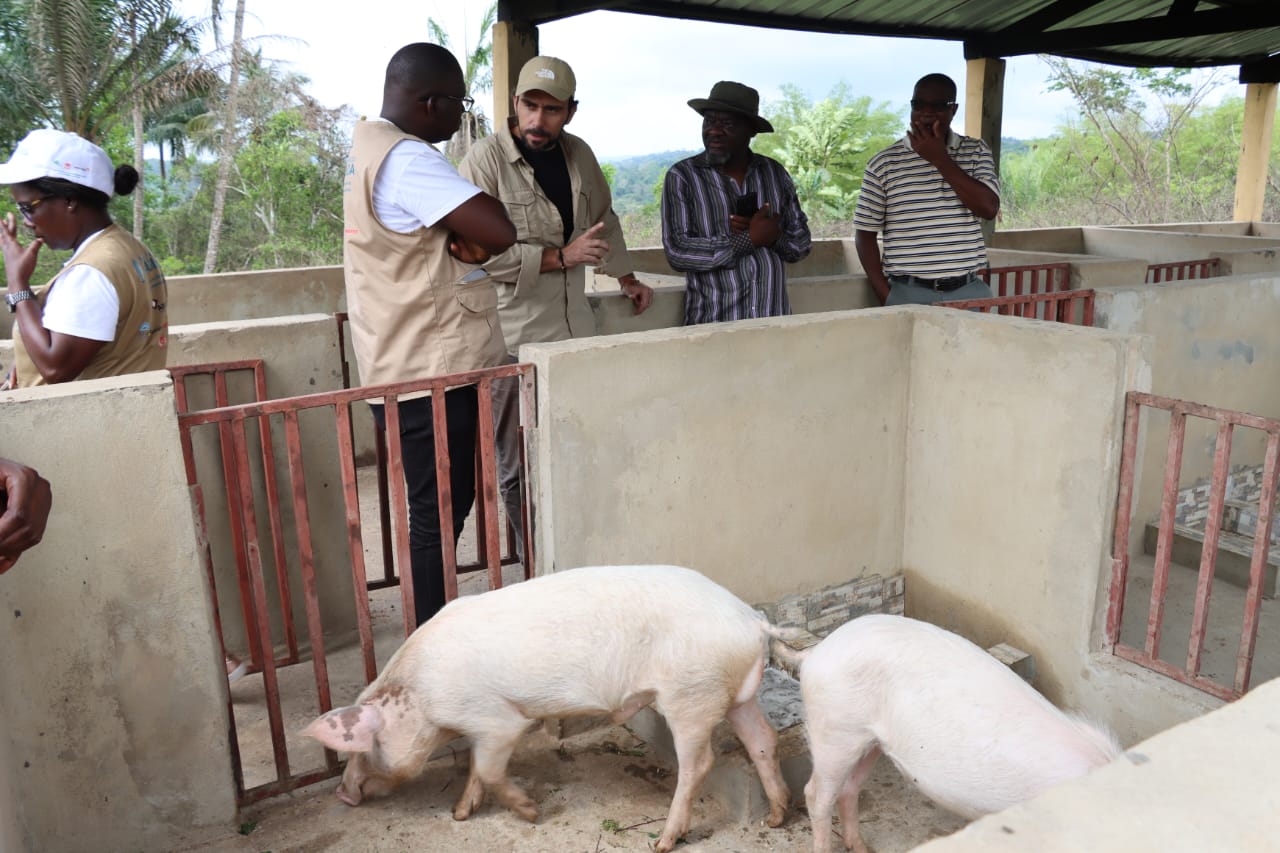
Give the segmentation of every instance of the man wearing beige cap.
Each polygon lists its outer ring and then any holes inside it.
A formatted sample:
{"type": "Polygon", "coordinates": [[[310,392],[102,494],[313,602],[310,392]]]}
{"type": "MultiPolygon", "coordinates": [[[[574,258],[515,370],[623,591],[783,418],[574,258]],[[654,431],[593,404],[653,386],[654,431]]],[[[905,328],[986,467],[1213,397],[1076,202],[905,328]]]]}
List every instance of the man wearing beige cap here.
{"type": "Polygon", "coordinates": [[[781,163],[750,151],[750,140],[759,132],[773,132],[772,124],[760,115],[758,91],[735,81],[721,81],[714,85],[708,98],[689,99],[688,104],[703,117],[702,134],[705,152],[674,164],[665,177],[662,201],[663,243],[669,265],[686,273],[685,325],[791,314],[784,264],[801,260],[811,251],[807,219],[800,207],[792,180],[781,163]]]}
{"type": "MultiPolygon", "coordinates": [[[[583,140],[563,130],[576,113],[576,80],[570,65],[555,57],[537,56],[522,66],[515,91],[513,113],[507,127],[475,144],[459,167],[460,174],[504,203],[517,231],[517,243],[484,264],[499,290],[499,313],[508,353],[512,362],[521,343],[556,341],[595,335],[594,317],[585,295],[586,267],[590,265],[619,281],[623,296],[631,300],[638,315],[649,307],[653,290],[636,279],[617,216],[612,209],[610,188],[591,149],[583,140]]],[[[494,402],[498,436],[499,480],[509,518],[520,528],[518,415],[514,381],[494,388],[494,402]]]]}

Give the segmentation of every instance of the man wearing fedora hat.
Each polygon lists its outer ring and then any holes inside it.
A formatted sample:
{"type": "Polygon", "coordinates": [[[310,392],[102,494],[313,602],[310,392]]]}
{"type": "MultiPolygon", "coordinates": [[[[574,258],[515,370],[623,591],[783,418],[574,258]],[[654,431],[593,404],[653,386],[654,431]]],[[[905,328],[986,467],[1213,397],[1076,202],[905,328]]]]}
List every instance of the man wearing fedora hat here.
{"type": "MultiPolygon", "coordinates": [[[[585,294],[587,265],[617,279],[623,296],[632,302],[637,315],[651,304],[652,289],[636,279],[607,181],[591,148],[580,138],[563,130],[576,114],[576,78],[569,64],[553,56],[535,56],[525,63],[518,77],[509,126],[475,143],[459,167],[460,174],[505,204],[517,231],[517,241],[509,250],[496,254],[484,266],[498,288],[500,321],[511,363],[522,343],[553,342],[596,334],[595,318],[585,294]]],[[[500,488],[508,515],[517,533],[522,533],[517,385],[514,380],[497,383],[493,391],[500,488]]]]}
{"type": "Polygon", "coordinates": [[[714,84],[708,98],[694,98],[687,103],[703,117],[702,134],[705,152],[674,164],[666,175],[662,197],[663,243],[669,265],[686,273],[685,325],[791,314],[783,265],[801,260],[811,251],[807,219],[800,207],[792,180],[781,163],[750,151],[750,141],[758,132],[773,132],[772,124],[760,115],[758,91],[737,82],[723,81],[714,84]]]}

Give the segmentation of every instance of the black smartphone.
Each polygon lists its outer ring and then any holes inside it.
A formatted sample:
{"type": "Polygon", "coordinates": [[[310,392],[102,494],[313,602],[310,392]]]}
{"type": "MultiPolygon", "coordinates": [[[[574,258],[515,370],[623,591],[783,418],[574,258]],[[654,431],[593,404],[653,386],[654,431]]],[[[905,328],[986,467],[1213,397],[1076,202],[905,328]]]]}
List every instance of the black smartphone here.
{"type": "Polygon", "coordinates": [[[759,210],[755,193],[748,193],[739,196],[736,200],[733,214],[750,218],[759,210]]]}

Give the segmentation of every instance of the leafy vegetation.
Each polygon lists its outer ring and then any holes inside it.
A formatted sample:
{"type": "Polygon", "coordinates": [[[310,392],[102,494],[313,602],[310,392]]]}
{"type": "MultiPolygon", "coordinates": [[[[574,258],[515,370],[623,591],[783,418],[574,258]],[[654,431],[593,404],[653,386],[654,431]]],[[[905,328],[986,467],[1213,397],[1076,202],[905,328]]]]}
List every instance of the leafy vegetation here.
{"type": "MultiPolygon", "coordinates": [[[[341,259],[341,188],[352,113],[324,108],[308,93],[309,80],[275,65],[237,35],[224,44],[216,19],[195,22],[173,15],[172,0],[0,0],[0,157],[36,125],[74,129],[101,144],[116,162],[141,162],[144,182],[135,198],[113,201],[113,216],[141,234],[170,274],[339,263],[341,259]],[[195,35],[202,26],[213,26],[219,48],[207,56],[197,54],[195,35]],[[141,161],[144,142],[152,159],[141,161]]],[[[1002,227],[1229,219],[1232,212],[1243,108],[1240,97],[1210,105],[1208,97],[1222,78],[1201,79],[1178,70],[1118,69],[1047,58],[1053,89],[1071,93],[1077,114],[1044,140],[1002,140],[1002,227]]],[[[753,147],[787,165],[816,236],[848,236],[866,161],[902,133],[906,115],[840,84],[816,101],[793,85],[784,86],[781,100],[764,107],[777,132],[757,136],[753,147]]],[[[666,169],[694,151],[668,151],[603,164],[631,246],[660,243],[660,193],[666,169]]],[[[480,93],[491,88],[493,6],[473,43],[461,46],[468,92],[480,93]]],[[[1266,219],[1280,219],[1280,139],[1275,133],[1266,219]]],[[[468,142],[490,131],[488,119],[479,114],[448,146],[456,160],[468,142]]],[[[45,250],[35,276],[48,278],[65,258],[45,250]]],[[[210,4],[217,16],[224,5],[242,19],[247,1],[210,4]]],[[[428,21],[433,38],[447,45],[450,34],[428,21]]]]}

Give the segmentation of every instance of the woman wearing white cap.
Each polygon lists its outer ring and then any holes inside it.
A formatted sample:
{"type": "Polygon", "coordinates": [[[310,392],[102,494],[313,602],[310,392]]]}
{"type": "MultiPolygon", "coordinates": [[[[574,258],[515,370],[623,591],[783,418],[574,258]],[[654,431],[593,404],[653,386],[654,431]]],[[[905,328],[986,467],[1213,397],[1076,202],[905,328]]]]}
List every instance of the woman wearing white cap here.
{"type": "Polygon", "coordinates": [[[9,162],[0,166],[0,184],[8,184],[22,221],[35,235],[25,248],[18,240],[18,219],[10,212],[0,223],[0,251],[3,255],[7,282],[5,301],[13,314],[15,364],[5,387],[21,387],[123,374],[164,368],[167,348],[166,282],[157,262],[144,245],[113,223],[107,209],[112,194],[128,195],[140,180],[133,166],[114,168],[104,150],[72,133],[48,129],[33,130],[18,146],[9,162]],[[30,281],[42,245],[58,250],[69,249],[74,253],[49,283],[32,289],[30,281]]]}

